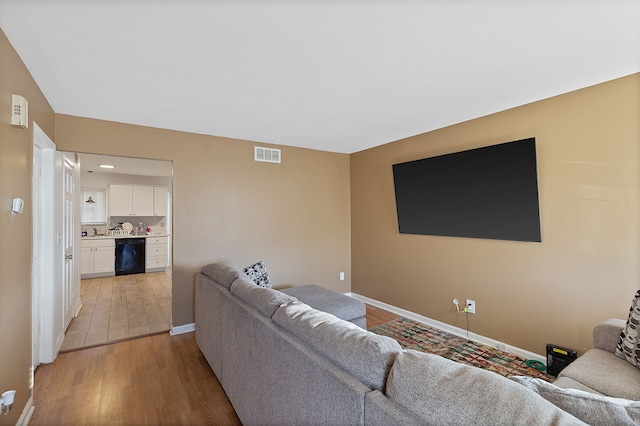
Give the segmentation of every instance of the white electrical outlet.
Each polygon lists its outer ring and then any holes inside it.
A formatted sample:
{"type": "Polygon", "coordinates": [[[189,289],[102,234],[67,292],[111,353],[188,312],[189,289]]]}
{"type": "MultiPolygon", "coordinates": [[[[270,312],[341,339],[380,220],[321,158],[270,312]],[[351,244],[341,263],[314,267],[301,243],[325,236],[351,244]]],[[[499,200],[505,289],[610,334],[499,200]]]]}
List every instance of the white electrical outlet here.
{"type": "Polygon", "coordinates": [[[459,302],[458,299],[454,298],[453,300],[453,304],[456,306],[458,306],[459,302]]]}
{"type": "Polygon", "coordinates": [[[345,274],[344,272],[340,272],[339,274],[339,278],[342,282],[345,278],[345,274]]]}
{"type": "Polygon", "coordinates": [[[467,299],[466,302],[466,309],[465,307],[466,312],[474,314],[476,313],[476,304],[474,300],[467,299]]]}

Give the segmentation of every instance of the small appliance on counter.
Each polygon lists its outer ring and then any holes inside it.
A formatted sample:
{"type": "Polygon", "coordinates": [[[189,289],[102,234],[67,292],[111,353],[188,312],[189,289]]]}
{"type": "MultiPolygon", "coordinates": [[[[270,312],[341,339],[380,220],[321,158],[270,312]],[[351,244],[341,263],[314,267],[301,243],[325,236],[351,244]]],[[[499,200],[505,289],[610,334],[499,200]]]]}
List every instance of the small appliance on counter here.
{"type": "Polygon", "coordinates": [[[86,237],[89,236],[94,237],[98,236],[98,232],[96,227],[90,227],[91,231],[88,232],[85,226],[83,226],[82,229],[81,235],[82,237],[86,237]]]}

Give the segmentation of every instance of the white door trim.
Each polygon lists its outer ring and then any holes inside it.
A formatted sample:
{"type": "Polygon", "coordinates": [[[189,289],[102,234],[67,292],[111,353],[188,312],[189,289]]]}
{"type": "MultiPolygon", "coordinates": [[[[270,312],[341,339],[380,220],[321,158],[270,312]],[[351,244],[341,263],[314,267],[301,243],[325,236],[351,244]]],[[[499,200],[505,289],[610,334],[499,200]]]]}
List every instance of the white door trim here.
{"type": "Polygon", "coordinates": [[[55,206],[56,189],[55,184],[55,159],[56,147],[54,143],[37,124],[33,121],[33,138],[34,162],[39,159],[39,167],[34,167],[33,174],[34,187],[32,191],[33,202],[32,267],[32,329],[33,351],[32,356],[33,368],[40,364],[53,362],[62,344],[64,336],[60,321],[56,321],[56,297],[57,275],[55,263],[58,239],[56,233],[56,225],[55,206]]]}

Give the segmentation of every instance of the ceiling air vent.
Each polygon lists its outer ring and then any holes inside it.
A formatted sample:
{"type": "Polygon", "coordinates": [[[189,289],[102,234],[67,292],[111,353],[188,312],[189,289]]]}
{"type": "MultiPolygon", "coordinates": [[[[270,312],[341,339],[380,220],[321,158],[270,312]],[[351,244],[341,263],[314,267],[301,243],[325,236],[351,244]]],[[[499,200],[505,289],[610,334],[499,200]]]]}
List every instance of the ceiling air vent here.
{"type": "Polygon", "coordinates": [[[255,146],[254,149],[254,157],[255,161],[277,163],[281,163],[281,151],[282,150],[278,149],[259,147],[255,146]]]}

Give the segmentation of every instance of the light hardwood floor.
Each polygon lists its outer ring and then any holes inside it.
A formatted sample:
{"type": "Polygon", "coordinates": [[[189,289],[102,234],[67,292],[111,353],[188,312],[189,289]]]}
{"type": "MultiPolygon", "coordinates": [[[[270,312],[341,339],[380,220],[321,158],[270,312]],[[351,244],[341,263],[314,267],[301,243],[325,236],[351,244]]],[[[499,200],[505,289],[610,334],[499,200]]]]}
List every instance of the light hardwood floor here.
{"type": "Polygon", "coordinates": [[[65,338],[61,351],[65,351],[94,346],[158,332],[168,331],[171,326],[171,272],[155,272],[151,273],[88,279],[81,281],[81,295],[82,307],[77,317],[72,320],[65,334],[65,338]]]}
{"type": "MultiPolygon", "coordinates": [[[[189,424],[194,425],[237,425],[241,424],[218,381],[196,344],[194,332],[171,337],[168,333],[164,333],[128,341],[60,354],[54,363],[37,367],[35,372],[34,403],[36,409],[30,425],[80,425],[84,424],[163,425],[189,424]]],[[[367,304],[367,321],[369,328],[394,319],[399,316],[367,304]]]]}
{"type": "Polygon", "coordinates": [[[366,310],[367,328],[372,328],[384,323],[401,317],[398,315],[380,308],[366,304],[366,310]]]}
{"type": "Polygon", "coordinates": [[[183,424],[198,425],[212,424],[219,425],[237,425],[241,424],[220,385],[196,344],[193,333],[174,336],[165,333],[62,354],[52,364],[40,366],[35,371],[34,404],[36,408],[31,420],[30,425],[179,425],[183,424]]]}

